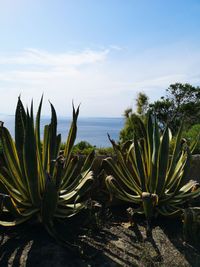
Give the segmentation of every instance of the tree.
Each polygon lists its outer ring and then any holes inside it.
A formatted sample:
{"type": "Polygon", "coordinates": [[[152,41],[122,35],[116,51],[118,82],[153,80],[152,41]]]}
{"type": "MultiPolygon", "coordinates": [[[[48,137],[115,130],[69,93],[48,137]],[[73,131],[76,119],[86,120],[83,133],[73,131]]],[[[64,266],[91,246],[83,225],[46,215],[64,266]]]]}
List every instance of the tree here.
{"type": "Polygon", "coordinates": [[[140,115],[145,115],[147,111],[148,107],[148,96],[145,94],[141,92],[139,92],[137,96],[136,101],[137,113],[140,115]]]}
{"type": "Polygon", "coordinates": [[[168,124],[172,131],[176,133],[182,119],[184,118],[185,129],[188,129],[191,125],[196,124],[200,122],[200,87],[195,87],[187,83],[185,84],[177,83],[170,85],[166,92],[166,96],[160,97],[162,98],[149,105],[151,111],[155,113],[159,122],[161,128],[168,124]]]}
{"type": "Polygon", "coordinates": [[[166,90],[166,96],[162,96],[159,100],[149,104],[149,100],[147,95],[141,92],[137,95],[136,102],[136,112],[133,112],[133,108],[129,108],[124,112],[125,120],[124,128],[120,131],[120,141],[124,142],[128,140],[133,139],[134,134],[141,135],[137,122],[138,117],[144,120],[147,113],[148,109],[156,116],[159,125],[161,129],[164,129],[167,124],[174,134],[176,134],[182,120],[184,119],[184,124],[185,130],[190,129],[192,125],[196,124],[200,124],[200,87],[196,87],[189,84],[176,83],[170,85],[166,90]]]}
{"type": "Polygon", "coordinates": [[[141,92],[139,92],[136,99],[136,113],[135,111],[134,113],[132,108],[127,108],[124,112],[125,122],[124,127],[120,132],[120,142],[124,143],[126,141],[133,139],[134,135],[134,134],[139,135],[141,135],[140,129],[138,123],[138,118],[140,118],[144,119],[146,113],[148,109],[148,96],[145,94],[141,92]]]}

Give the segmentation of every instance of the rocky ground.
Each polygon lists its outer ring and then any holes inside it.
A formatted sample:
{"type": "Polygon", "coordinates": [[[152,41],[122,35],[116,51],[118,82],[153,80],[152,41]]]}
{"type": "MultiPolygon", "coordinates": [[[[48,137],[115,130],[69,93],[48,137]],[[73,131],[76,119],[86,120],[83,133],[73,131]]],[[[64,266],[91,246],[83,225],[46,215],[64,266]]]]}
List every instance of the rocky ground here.
{"type": "MultiPolygon", "coordinates": [[[[147,238],[145,229],[144,220],[136,219],[132,226],[125,216],[114,215],[103,223],[99,223],[98,229],[89,227],[82,227],[79,231],[76,237],[76,244],[81,247],[80,251],[75,253],[71,252],[65,247],[55,242],[40,225],[30,224],[23,225],[13,228],[0,228],[0,267],[6,266],[13,267],[19,266],[22,267],[47,267],[84,266],[82,267],[135,266],[166,266],[170,267],[177,266],[200,266],[200,251],[196,248],[189,245],[184,242],[182,236],[181,223],[174,219],[157,221],[153,227],[152,236],[147,238]]],[[[70,224],[66,226],[71,233],[70,224]]]]}

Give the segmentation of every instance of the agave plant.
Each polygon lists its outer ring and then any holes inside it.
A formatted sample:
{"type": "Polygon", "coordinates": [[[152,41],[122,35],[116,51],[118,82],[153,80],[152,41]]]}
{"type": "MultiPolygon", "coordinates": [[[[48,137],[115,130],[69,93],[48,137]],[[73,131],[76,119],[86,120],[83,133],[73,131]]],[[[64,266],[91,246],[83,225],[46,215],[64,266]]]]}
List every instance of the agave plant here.
{"type": "Polygon", "coordinates": [[[30,219],[34,216],[45,225],[48,231],[53,235],[53,223],[55,218],[64,219],[74,215],[87,206],[87,192],[93,182],[93,175],[91,168],[94,156],[94,151],[89,155],[81,165],[77,157],[72,157],[72,149],[75,141],[77,130],[77,120],[79,112],[79,106],[76,111],[73,105],[73,118],[66,143],[62,152],[60,148],[61,142],[61,135],[57,133],[57,120],[56,111],[51,103],[51,119],[50,124],[44,127],[43,141],[41,143],[40,134],[40,122],[42,103],[43,99],[41,99],[34,124],[33,107],[33,102],[30,109],[26,111],[19,97],[17,105],[15,117],[15,142],[12,138],[7,128],[1,125],[0,130],[0,134],[5,162],[5,166],[1,166],[0,171],[0,188],[2,211],[0,219],[0,225],[7,226],[11,226],[19,224],[30,219]]]}
{"type": "Polygon", "coordinates": [[[175,143],[173,154],[169,156],[169,149],[170,141],[172,137],[171,132],[167,126],[162,134],[159,129],[158,124],[153,116],[148,114],[146,124],[140,120],[138,122],[142,132],[141,138],[134,137],[133,141],[129,141],[122,145],[117,144],[109,138],[115,151],[117,160],[110,158],[104,160],[103,165],[107,174],[105,181],[111,196],[113,196],[126,202],[135,204],[135,212],[142,213],[149,219],[159,213],[166,216],[179,214],[183,204],[187,202],[191,199],[197,197],[200,193],[199,189],[193,190],[199,186],[197,182],[192,180],[188,181],[188,172],[190,164],[190,149],[181,138],[182,126],[180,128],[175,143]]]}

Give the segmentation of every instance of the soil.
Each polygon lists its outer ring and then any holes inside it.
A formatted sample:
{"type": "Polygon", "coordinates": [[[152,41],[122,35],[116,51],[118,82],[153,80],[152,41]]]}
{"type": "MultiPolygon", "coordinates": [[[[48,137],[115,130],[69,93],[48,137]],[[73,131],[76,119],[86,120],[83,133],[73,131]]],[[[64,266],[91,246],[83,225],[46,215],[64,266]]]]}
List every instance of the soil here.
{"type": "MultiPolygon", "coordinates": [[[[73,243],[76,239],[76,244],[82,248],[73,252],[57,242],[51,237],[48,234],[42,226],[37,224],[24,224],[16,227],[8,228],[0,227],[0,267],[18,267],[66,267],[70,266],[77,267],[81,266],[86,267],[143,266],[166,266],[170,267],[177,266],[200,266],[200,251],[196,248],[184,242],[182,235],[182,231],[181,222],[176,219],[158,219],[152,226],[152,235],[146,233],[145,219],[136,218],[131,224],[128,220],[126,214],[118,210],[112,210],[112,216],[109,214],[104,222],[99,221],[97,225],[90,222],[89,225],[79,227],[72,239],[71,234],[69,240],[73,243]]],[[[72,233],[83,218],[80,217],[78,222],[66,225],[67,232],[72,233]]]]}

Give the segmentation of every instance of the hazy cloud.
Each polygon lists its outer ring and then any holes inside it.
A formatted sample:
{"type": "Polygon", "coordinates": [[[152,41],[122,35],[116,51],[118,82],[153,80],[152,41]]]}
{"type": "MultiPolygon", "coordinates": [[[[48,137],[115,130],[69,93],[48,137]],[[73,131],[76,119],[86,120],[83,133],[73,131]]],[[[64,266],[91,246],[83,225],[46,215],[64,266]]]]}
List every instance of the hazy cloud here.
{"type": "MultiPolygon", "coordinates": [[[[55,105],[59,115],[71,115],[71,102],[73,98],[76,103],[82,102],[81,115],[86,116],[120,116],[125,108],[133,103],[137,93],[140,91],[146,92],[152,100],[156,99],[162,95],[164,91],[171,83],[178,82],[189,82],[195,84],[200,83],[200,76],[198,70],[198,64],[200,60],[200,54],[198,49],[189,49],[179,44],[178,44],[155,49],[147,50],[133,55],[130,50],[124,49],[116,45],[112,45],[107,48],[96,50],[89,49],[76,52],[56,53],[34,49],[27,49],[21,52],[7,55],[0,55],[0,90],[1,96],[0,100],[1,112],[6,113],[14,113],[17,96],[21,93],[23,100],[28,104],[33,97],[37,103],[43,92],[46,100],[50,99],[55,105]]],[[[43,109],[45,114],[49,114],[49,108],[48,101],[46,101],[43,109]]]]}

